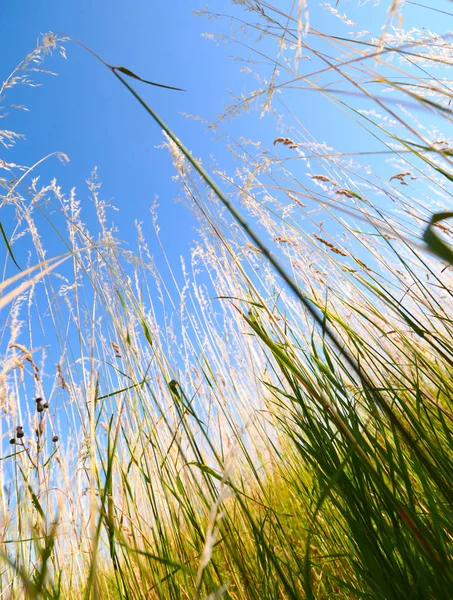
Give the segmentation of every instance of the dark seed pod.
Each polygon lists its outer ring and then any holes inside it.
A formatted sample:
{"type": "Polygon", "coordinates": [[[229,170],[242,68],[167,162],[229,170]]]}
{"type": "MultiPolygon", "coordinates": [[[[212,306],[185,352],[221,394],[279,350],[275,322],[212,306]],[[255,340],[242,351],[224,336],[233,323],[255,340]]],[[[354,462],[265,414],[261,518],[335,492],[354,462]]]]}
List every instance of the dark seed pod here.
{"type": "Polygon", "coordinates": [[[10,444],[12,445],[16,443],[16,439],[15,438],[11,438],[10,440],[10,444]]]}
{"type": "Polygon", "coordinates": [[[59,437],[56,435],[54,435],[52,439],[53,442],[55,443],[59,441],[59,437]]]}
{"type": "Polygon", "coordinates": [[[40,413],[44,411],[44,407],[41,403],[37,403],[37,412],[40,413]]]}
{"type": "Polygon", "coordinates": [[[41,397],[37,397],[35,400],[36,403],[40,403],[42,402],[42,398],[41,397]]]}
{"type": "Polygon", "coordinates": [[[43,405],[44,410],[45,409],[48,409],[49,407],[48,401],[47,403],[46,401],[43,405]]]}
{"type": "Polygon", "coordinates": [[[16,436],[19,440],[20,439],[24,437],[23,427],[21,426],[17,426],[16,429],[16,436]]]}

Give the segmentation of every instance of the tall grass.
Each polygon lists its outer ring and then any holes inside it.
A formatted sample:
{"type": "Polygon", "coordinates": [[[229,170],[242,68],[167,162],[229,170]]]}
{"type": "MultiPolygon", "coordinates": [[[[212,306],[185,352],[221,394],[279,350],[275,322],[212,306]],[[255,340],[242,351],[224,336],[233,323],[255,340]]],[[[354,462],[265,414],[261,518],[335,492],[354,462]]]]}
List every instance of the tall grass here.
{"type": "MultiPolygon", "coordinates": [[[[229,141],[239,165],[234,178],[217,171],[212,180],[168,127],[164,138],[187,204],[198,218],[199,234],[188,264],[172,265],[160,241],[158,207],[153,207],[154,231],[163,255],[157,262],[137,225],[137,252],[124,251],[109,220],[109,205],[102,199],[96,170],[88,183],[98,220],[98,232],[88,232],[75,192],[65,195],[54,180],[42,188],[36,179],[24,186],[32,170],[3,163],[16,177],[2,180],[3,202],[15,205],[17,229],[6,243],[8,269],[19,237],[28,236],[35,251],[27,269],[3,281],[1,307],[10,307],[1,334],[2,467],[1,504],[1,593],[8,598],[270,598],[448,598],[453,587],[452,335],[452,288],[448,215],[453,175],[449,142],[439,133],[451,120],[449,85],[435,69],[452,61],[449,39],[431,33],[391,29],[401,3],[391,2],[387,27],[381,36],[329,36],[307,27],[305,2],[292,14],[262,2],[241,2],[247,11],[239,26],[263,40],[262,59],[277,40],[278,54],[270,56],[271,77],[263,87],[233,102],[224,117],[232,117],[254,104],[266,114],[279,102],[283,115],[271,150],[244,139],[229,141]],[[325,96],[365,128],[377,143],[374,157],[345,154],[312,139],[303,119],[290,107],[297,86],[325,96]],[[66,225],[66,255],[48,259],[38,221],[51,216],[66,225]],[[308,55],[314,66],[310,73],[300,66],[308,55]]],[[[26,69],[62,42],[50,35],[7,81],[27,83],[26,69]]],[[[9,131],[0,140],[16,141],[9,131]]]]}

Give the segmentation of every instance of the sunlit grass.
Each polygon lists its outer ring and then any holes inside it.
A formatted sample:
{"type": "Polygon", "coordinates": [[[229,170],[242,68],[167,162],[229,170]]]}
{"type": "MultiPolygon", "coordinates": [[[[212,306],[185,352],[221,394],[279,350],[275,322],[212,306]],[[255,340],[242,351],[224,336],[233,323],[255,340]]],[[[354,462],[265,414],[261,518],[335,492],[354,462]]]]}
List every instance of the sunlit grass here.
{"type": "MultiPolygon", "coordinates": [[[[1,284],[0,307],[9,310],[1,333],[0,396],[2,401],[1,592],[6,598],[191,598],[195,599],[330,598],[448,598],[453,585],[451,566],[453,535],[452,286],[448,220],[431,219],[451,204],[451,154],[447,140],[438,139],[438,119],[449,126],[451,94],[438,77],[420,80],[418,70],[385,62],[390,53],[420,61],[424,72],[451,60],[446,40],[412,31],[412,39],[393,40],[389,23],[400,7],[393,2],[385,35],[360,45],[355,38],[327,38],[312,30],[303,38],[304,23],[273,8],[260,2],[247,5],[248,30],[288,43],[276,58],[289,80],[279,90],[292,89],[300,48],[321,62],[327,81],[308,75],[297,81],[327,95],[382,143],[396,171],[390,178],[368,167],[360,153],[352,158],[313,140],[301,122],[303,115],[286,114],[271,150],[244,140],[229,140],[239,165],[234,178],[204,170],[167,125],[165,138],[187,205],[198,217],[199,235],[188,264],[172,266],[159,239],[158,208],[153,206],[155,240],[163,255],[155,259],[138,225],[136,253],[124,249],[109,219],[109,205],[102,200],[96,170],[88,183],[98,220],[97,231],[88,231],[75,192],[65,195],[55,181],[39,189],[38,180],[22,185],[3,179],[3,202],[15,205],[17,228],[6,247],[10,265],[19,239],[26,235],[33,250],[31,265],[1,284]],[[65,223],[64,256],[48,258],[38,224],[52,212],[56,221],[65,223]],[[348,97],[376,104],[382,114],[361,110],[348,97]],[[398,86],[399,98],[382,96],[385,86],[398,86]],[[345,88],[334,92],[329,78],[332,73],[345,88]],[[410,112],[423,109],[423,129],[410,112]],[[383,87],[369,92],[366,81],[371,78],[383,87]],[[396,84],[392,75],[404,76],[412,86],[396,84]],[[326,44],[341,60],[326,59],[326,44]]],[[[277,74],[268,86],[235,102],[226,112],[231,117],[253,102],[265,113],[273,107],[277,74]]],[[[23,69],[62,42],[49,35],[23,69]]]]}

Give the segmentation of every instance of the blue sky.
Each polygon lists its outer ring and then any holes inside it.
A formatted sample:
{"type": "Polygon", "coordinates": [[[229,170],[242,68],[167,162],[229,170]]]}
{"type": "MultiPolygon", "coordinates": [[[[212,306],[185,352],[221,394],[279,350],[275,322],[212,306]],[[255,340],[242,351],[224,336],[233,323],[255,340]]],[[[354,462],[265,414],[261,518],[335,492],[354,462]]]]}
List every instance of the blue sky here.
{"type": "MultiPolygon", "coordinates": [[[[38,76],[42,88],[19,88],[11,93],[9,101],[26,104],[31,112],[12,111],[4,122],[9,129],[25,133],[27,140],[19,144],[4,157],[22,164],[32,164],[45,155],[57,151],[65,152],[72,161],[65,167],[54,158],[41,170],[42,180],[55,176],[66,191],[75,185],[79,198],[89,200],[85,182],[94,166],[98,166],[103,198],[113,199],[120,212],[114,221],[121,223],[120,236],[133,244],[135,218],[149,223],[148,210],[155,196],[159,197],[162,237],[173,257],[186,254],[194,237],[193,225],[188,210],[173,201],[179,190],[171,179],[173,171],[168,153],[156,148],[162,141],[161,133],[143,110],[109,72],[87,52],[72,42],[67,42],[68,61],[56,56],[43,66],[58,72],[58,77],[38,76]]],[[[19,2],[2,2],[0,9],[0,77],[5,78],[26,53],[32,49],[39,34],[48,31],[77,38],[95,51],[111,64],[124,65],[146,78],[185,88],[186,92],[175,92],[137,84],[137,88],[194,153],[208,164],[211,152],[222,168],[230,172],[235,166],[221,142],[216,144],[214,135],[204,130],[202,126],[181,116],[181,112],[199,115],[202,119],[213,120],[229,102],[228,90],[238,93],[256,84],[240,71],[240,64],[230,59],[230,54],[247,50],[227,45],[217,45],[201,36],[204,31],[228,31],[228,21],[216,22],[197,17],[191,12],[206,5],[205,1],[175,0],[171,2],[84,0],[78,2],[46,0],[28,3],[26,8],[19,2]]],[[[304,117],[304,123],[316,138],[345,151],[358,147],[370,149],[371,141],[358,130],[352,130],[350,122],[317,94],[298,92],[294,105],[304,117]]],[[[229,125],[229,133],[255,139],[270,147],[278,134],[274,118],[253,114],[229,125]]],[[[378,33],[385,18],[385,2],[379,9],[369,5],[357,11],[353,2],[338,3],[339,10],[359,17],[364,26],[378,33]]],[[[344,27],[315,2],[309,2],[311,26],[331,33],[344,32],[344,27]]],[[[408,3],[405,10],[406,26],[415,18],[419,23],[421,10],[425,24],[440,25],[439,14],[408,3]]],[[[212,10],[237,15],[246,20],[248,13],[226,1],[209,3],[212,10]]],[[[2,216],[4,227],[12,227],[12,212],[2,216]]],[[[281,0],[280,5],[287,9],[293,2],[281,0]]],[[[439,0],[439,7],[448,9],[449,3],[439,0]]]]}
{"type": "MultiPolygon", "coordinates": [[[[66,193],[75,185],[89,227],[93,213],[86,181],[95,165],[102,183],[101,198],[113,200],[120,212],[111,214],[119,230],[119,237],[135,250],[135,220],[143,221],[151,252],[159,253],[152,234],[149,209],[157,195],[162,240],[177,271],[180,255],[187,257],[196,235],[194,222],[188,209],[174,200],[180,193],[168,152],[156,148],[164,141],[158,127],[109,71],[78,45],[67,41],[67,62],[57,55],[43,64],[59,76],[38,75],[37,80],[44,85],[38,88],[20,87],[13,89],[6,102],[26,104],[30,112],[12,111],[1,123],[3,127],[26,134],[26,139],[0,156],[17,163],[30,165],[51,152],[62,151],[70,157],[70,164],[64,165],[52,158],[40,170],[41,184],[55,176],[66,193]]],[[[232,175],[236,166],[220,138],[197,122],[184,118],[181,113],[193,114],[213,121],[229,102],[229,89],[235,94],[256,88],[257,82],[240,71],[241,63],[230,59],[231,54],[252,55],[245,47],[214,43],[202,36],[202,32],[229,32],[228,20],[211,21],[195,16],[191,10],[203,8],[207,0],[175,0],[168,2],[101,0],[42,0],[25,4],[4,0],[0,5],[0,78],[4,79],[24,56],[34,48],[37,36],[48,31],[76,38],[91,48],[110,64],[125,66],[147,79],[184,88],[187,92],[174,92],[137,83],[135,87],[193,152],[209,168],[211,154],[221,169],[232,175]]],[[[287,101],[313,136],[342,152],[378,149],[378,145],[339,110],[317,93],[296,91],[287,95],[287,101]]],[[[270,148],[279,131],[273,115],[262,118],[255,112],[224,126],[232,136],[246,136],[270,148]]],[[[404,14],[407,27],[418,22],[445,34],[453,24],[453,18],[408,2],[404,14]]],[[[340,0],[338,8],[378,35],[385,16],[386,1],[379,9],[370,3],[358,10],[355,3],[340,0]]],[[[332,34],[345,32],[344,26],[314,1],[309,1],[311,27],[332,34]]],[[[212,10],[248,18],[242,8],[225,1],[208,2],[212,10]]],[[[63,252],[64,248],[49,227],[45,242],[50,255],[63,252]]],[[[9,234],[15,224],[12,207],[3,207],[1,220],[9,234]]],[[[22,267],[26,260],[26,248],[20,240],[13,249],[22,267]]],[[[449,10],[452,2],[439,0],[437,8],[449,10]]],[[[261,48],[274,55],[276,50],[269,42],[261,48]]],[[[262,74],[270,75],[269,66],[257,66],[262,74]]],[[[292,6],[292,0],[281,0],[279,4],[286,8],[292,6]]],[[[5,247],[0,245],[0,260],[5,254],[5,247]]],[[[16,272],[10,263],[10,274],[16,272]]]]}
{"type": "MultiPolygon", "coordinates": [[[[80,198],[88,197],[85,182],[94,166],[99,167],[99,176],[103,183],[102,197],[114,199],[121,212],[121,235],[127,240],[133,233],[134,219],[147,220],[147,211],[155,195],[160,197],[163,235],[170,226],[173,239],[189,242],[193,236],[182,207],[175,211],[173,198],[179,190],[170,182],[173,172],[168,153],[155,148],[163,141],[159,131],[142,109],[107,70],[83,49],[69,42],[67,46],[68,62],[57,56],[44,65],[58,73],[58,77],[39,76],[43,88],[22,88],[11,94],[12,100],[26,104],[31,112],[11,112],[8,128],[26,133],[27,140],[8,153],[10,159],[23,164],[31,164],[49,152],[64,151],[72,160],[66,167],[53,160],[43,172],[55,177],[67,190],[75,184],[80,198]]],[[[142,86],[140,90],[162,117],[184,137],[198,155],[204,154],[209,141],[202,139],[200,126],[180,117],[179,112],[202,114],[207,119],[214,118],[227,99],[226,89],[238,80],[237,67],[228,60],[225,50],[202,38],[206,23],[192,15],[187,2],[60,2],[31,2],[25,11],[17,2],[3,3],[0,9],[0,31],[2,38],[0,53],[0,70],[4,77],[26,53],[32,49],[39,34],[48,31],[71,35],[91,47],[108,62],[127,66],[147,78],[185,88],[187,92],[181,93],[142,86]]],[[[203,3],[189,3],[195,9],[203,3]]]]}

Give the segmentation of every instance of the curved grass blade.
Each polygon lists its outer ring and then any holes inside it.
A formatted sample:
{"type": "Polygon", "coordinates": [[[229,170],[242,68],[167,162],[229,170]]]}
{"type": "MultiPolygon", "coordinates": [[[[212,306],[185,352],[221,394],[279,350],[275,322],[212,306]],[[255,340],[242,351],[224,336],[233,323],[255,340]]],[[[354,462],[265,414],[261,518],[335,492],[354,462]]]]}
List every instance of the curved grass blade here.
{"type": "Polygon", "coordinates": [[[8,252],[11,257],[12,260],[16,266],[19,270],[22,270],[18,264],[15,258],[11,248],[10,244],[3,227],[2,223],[0,221],[0,232],[3,238],[7,248],[8,252]]]}
{"type": "Polygon", "coordinates": [[[423,233],[423,239],[430,249],[435,255],[453,265],[453,251],[448,246],[433,230],[433,227],[441,221],[453,217],[453,212],[443,212],[441,213],[437,213],[432,215],[430,223],[423,233]]]}
{"type": "Polygon", "coordinates": [[[115,71],[119,71],[124,74],[137,80],[147,84],[167,89],[178,91],[185,91],[184,89],[159,83],[144,79],[137,75],[133,72],[125,67],[119,66],[110,66],[109,64],[110,69],[115,72],[115,71]]]}

